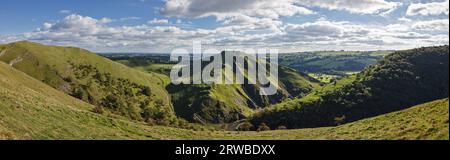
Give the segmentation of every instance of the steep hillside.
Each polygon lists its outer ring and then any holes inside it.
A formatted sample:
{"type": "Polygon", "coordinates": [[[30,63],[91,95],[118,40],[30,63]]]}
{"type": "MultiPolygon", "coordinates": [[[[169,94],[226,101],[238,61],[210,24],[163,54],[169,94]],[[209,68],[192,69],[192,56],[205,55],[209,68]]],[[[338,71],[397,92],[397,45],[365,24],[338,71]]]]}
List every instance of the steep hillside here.
{"type": "MultiPolygon", "coordinates": [[[[0,139],[144,139],[153,138],[149,135],[138,134],[146,131],[151,132],[149,128],[143,124],[132,123],[125,120],[109,118],[105,116],[90,112],[95,106],[89,104],[69,96],[11,67],[7,64],[0,62],[0,139]]],[[[151,131],[158,134],[158,126],[151,131]]],[[[161,136],[165,136],[161,132],[161,136]]]]}
{"type": "MultiPolygon", "coordinates": [[[[177,115],[193,122],[226,123],[246,118],[250,115],[257,109],[263,108],[298,96],[302,97],[320,86],[317,81],[305,74],[300,73],[292,69],[285,67],[279,67],[279,81],[278,94],[271,96],[259,96],[259,85],[173,85],[167,82],[168,86],[166,88],[172,96],[172,99],[177,115]]],[[[173,64],[162,64],[154,63],[155,59],[144,57],[116,58],[120,62],[134,68],[153,73],[158,72],[166,75],[165,77],[161,75],[157,76],[165,81],[169,81],[168,75],[173,64]]],[[[247,68],[240,68],[241,72],[247,68]]],[[[241,56],[237,52],[235,56],[241,56]]],[[[230,74],[234,71],[228,71],[230,74]]],[[[245,77],[247,81],[249,79],[245,77]]]]}
{"type": "Polygon", "coordinates": [[[258,132],[250,132],[230,133],[229,135],[225,136],[221,133],[211,135],[217,139],[225,139],[229,138],[234,139],[273,139],[286,140],[299,139],[350,140],[449,140],[449,98],[439,100],[415,106],[408,109],[371,118],[358,121],[336,127],[315,128],[309,129],[285,130],[258,132]]]}
{"type": "Polygon", "coordinates": [[[57,89],[96,106],[95,111],[99,113],[107,111],[136,120],[154,121],[162,123],[172,123],[175,117],[170,101],[170,97],[164,89],[163,82],[151,74],[132,69],[124,65],[99,56],[86,50],[70,47],[47,46],[31,42],[17,42],[6,45],[0,47],[1,53],[0,60],[21,71],[57,89]]]}
{"type": "Polygon", "coordinates": [[[444,139],[449,140],[449,105],[448,98],[416,106],[406,110],[359,121],[336,127],[310,129],[288,130],[257,132],[193,131],[168,127],[150,126],[145,124],[130,122],[125,119],[112,118],[90,112],[95,106],[89,104],[69,96],[7,65],[0,62],[0,139],[186,139],[199,139],[203,140],[212,139],[280,139],[284,140],[293,139],[411,139],[427,139],[431,140],[444,139]]]}
{"type": "Polygon", "coordinates": [[[337,125],[404,109],[410,106],[442,98],[448,97],[449,81],[449,55],[448,46],[443,46],[439,47],[430,47],[396,52],[388,56],[377,64],[369,68],[357,75],[356,80],[349,84],[327,93],[321,95],[315,100],[304,103],[289,103],[280,109],[268,110],[257,115],[251,120],[253,124],[257,125],[263,123],[268,123],[271,127],[284,126],[291,128],[305,128],[337,125]]]}

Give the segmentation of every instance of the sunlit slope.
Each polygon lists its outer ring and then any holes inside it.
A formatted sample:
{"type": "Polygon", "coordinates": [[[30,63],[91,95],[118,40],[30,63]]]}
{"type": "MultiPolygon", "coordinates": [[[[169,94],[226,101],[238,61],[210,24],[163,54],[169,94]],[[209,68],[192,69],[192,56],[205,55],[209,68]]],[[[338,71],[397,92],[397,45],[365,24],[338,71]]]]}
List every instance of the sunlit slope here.
{"type": "Polygon", "coordinates": [[[351,123],[337,127],[259,132],[240,132],[204,131],[200,132],[166,127],[150,126],[143,124],[130,122],[124,119],[116,119],[94,114],[89,111],[94,106],[73,98],[42,83],[13,68],[6,64],[0,63],[0,139],[449,139],[448,115],[449,107],[448,99],[440,100],[420,105],[401,111],[351,123]]]}
{"type": "Polygon", "coordinates": [[[36,43],[23,41],[0,46],[0,60],[21,71],[57,89],[96,106],[103,107],[109,109],[113,112],[137,120],[146,120],[148,117],[153,118],[156,116],[150,115],[142,118],[140,112],[149,112],[165,115],[157,117],[161,119],[173,119],[174,115],[170,101],[170,97],[164,88],[163,82],[151,73],[146,73],[133,69],[121,64],[102,57],[83,49],[69,47],[47,46],[36,43]],[[152,111],[145,111],[146,109],[152,111]]]}
{"type": "Polygon", "coordinates": [[[335,140],[449,140],[449,100],[448,98],[415,106],[405,110],[358,121],[336,127],[330,127],[306,129],[269,131],[261,132],[194,132],[197,134],[193,134],[194,138],[198,138],[198,134],[203,135],[205,139],[226,139],[249,140],[335,140]]]}
{"type": "Polygon", "coordinates": [[[358,121],[340,126],[336,127],[290,130],[284,130],[263,132],[257,133],[252,132],[233,135],[238,139],[321,139],[328,139],[333,140],[337,139],[346,140],[356,140],[360,139],[364,140],[368,139],[379,140],[449,140],[449,100],[448,99],[438,100],[428,103],[419,105],[405,110],[358,121]]]}
{"type": "MultiPolygon", "coordinates": [[[[121,60],[120,62],[135,68],[152,73],[157,72],[162,73],[158,77],[165,81],[168,86],[166,88],[172,96],[172,101],[177,115],[193,122],[223,123],[227,123],[246,118],[260,108],[264,108],[283,101],[299,96],[303,96],[320,87],[317,81],[307,75],[286,67],[279,67],[279,79],[276,94],[270,96],[260,95],[260,84],[240,84],[224,85],[220,84],[212,85],[171,85],[168,75],[173,64],[161,64],[147,63],[143,61],[140,63],[134,63],[131,61],[121,60]]],[[[243,74],[246,81],[250,78],[246,75],[247,68],[236,64],[237,70],[243,74]]],[[[233,75],[235,72],[229,69],[233,67],[229,64],[223,64],[229,68],[224,68],[223,72],[233,75]]],[[[239,57],[244,55],[234,52],[234,55],[227,55],[239,57]]],[[[252,64],[256,64],[254,61],[252,64]]]]}
{"type": "Polygon", "coordinates": [[[151,128],[142,124],[133,123],[125,120],[114,119],[95,114],[90,111],[94,106],[69,96],[15,69],[0,61],[0,139],[158,139],[165,138],[165,131],[171,132],[171,128],[155,127],[151,128]]]}
{"type": "Polygon", "coordinates": [[[449,55],[448,46],[437,46],[435,47],[426,47],[401,51],[397,51],[387,56],[376,64],[357,74],[354,80],[344,79],[346,82],[341,81],[327,86],[323,90],[308,96],[306,98],[283,104],[279,104],[276,110],[268,110],[257,115],[251,120],[254,125],[265,123],[272,127],[285,126],[288,128],[312,128],[338,125],[405,109],[412,106],[439,99],[445,98],[449,96],[449,55]]]}

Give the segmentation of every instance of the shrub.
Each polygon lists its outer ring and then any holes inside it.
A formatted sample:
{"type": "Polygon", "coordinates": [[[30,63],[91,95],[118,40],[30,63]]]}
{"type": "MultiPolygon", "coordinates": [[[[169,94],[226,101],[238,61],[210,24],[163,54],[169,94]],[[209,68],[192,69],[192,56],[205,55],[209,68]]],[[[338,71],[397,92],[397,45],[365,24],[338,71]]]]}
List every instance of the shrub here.
{"type": "Polygon", "coordinates": [[[147,96],[151,96],[152,94],[151,88],[147,86],[144,86],[142,89],[142,94],[146,95],[147,96]]]}
{"type": "Polygon", "coordinates": [[[239,131],[250,131],[254,126],[249,122],[243,122],[245,123],[240,124],[237,129],[239,131]]]}
{"type": "Polygon", "coordinates": [[[93,112],[99,114],[103,114],[104,112],[103,107],[97,106],[93,109],[93,112]]]}
{"type": "Polygon", "coordinates": [[[285,126],[280,126],[276,129],[279,130],[287,130],[287,127],[285,126]]]}
{"type": "Polygon", "coordinates": [[[258,128],[257,130],[258,132],[263,131],[268,131],[272,129],[268,126],[267,125],[266,123],[261,123],[258,128]]]}
{"type": "Polygon", "coordinates": [[[345,115],[340,117],[335,117],[335,119],[334,120],[336,125],[341,125],[345,123],[346,117],[345,115]]]}
{"type": "Polygon", "coordinates": [[[156,124],[155,120],[151,118],[147,118],[145,121],[148,125],[152,126],[156,124]]]}

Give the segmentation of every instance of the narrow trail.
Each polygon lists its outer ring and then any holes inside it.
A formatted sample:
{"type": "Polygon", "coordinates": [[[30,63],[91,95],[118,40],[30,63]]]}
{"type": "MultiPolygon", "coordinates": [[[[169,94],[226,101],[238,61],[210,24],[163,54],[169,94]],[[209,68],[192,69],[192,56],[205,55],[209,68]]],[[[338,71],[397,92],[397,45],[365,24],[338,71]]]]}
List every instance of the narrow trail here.
{"type": "Polygon", "coordinates": [[[24,60],[23,59],[22,57],[17,57],[17,58],[13,60],[8,64],[11,66],[12,66],[24,60]]]}
{"type": "Polygon", "coordinates": [[[245,119],[241,119],[243,120],[239,120],[234,122],[230,124],[229,125],[227,129],[229,131],[237,131],[239,126],[244,122],[247,120],[245,119]]]}
{"type": "Polygon", "coordinates": [[[6,54],[7,49],[6,51],[6,49],[2,51],[0,51],[0,57],[1,57],[6,54]]]}

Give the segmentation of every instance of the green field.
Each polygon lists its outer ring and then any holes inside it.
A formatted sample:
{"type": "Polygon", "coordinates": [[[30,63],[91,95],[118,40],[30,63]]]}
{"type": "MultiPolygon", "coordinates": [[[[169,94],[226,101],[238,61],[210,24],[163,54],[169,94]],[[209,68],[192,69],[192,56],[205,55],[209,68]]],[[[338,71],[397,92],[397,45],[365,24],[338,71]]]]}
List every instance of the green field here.
{"type": "MultiPolygon", "coordinates": [[[[290,53],[280,54],[280,64],[293,68],[301,72],[309,73],[313,74],[320,74],[334,76],[341,76],[347,74],[345,73],[359,72],[363,70],[367,67],[371,65],[375,64],[384,57],[389,54],[394,52],[392,51],[320,51],[318,52],[310,52],[290,53]]],[[[318,79],[324,82],[329,82],[329,78],[323,76],[324,80],[318,79]]],[[[318,78],[321,76],[313,76],[318,78]]]]}

